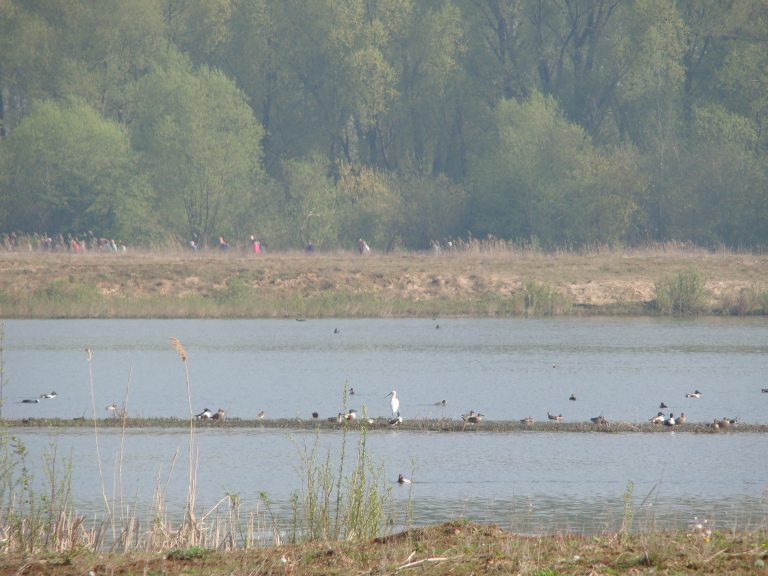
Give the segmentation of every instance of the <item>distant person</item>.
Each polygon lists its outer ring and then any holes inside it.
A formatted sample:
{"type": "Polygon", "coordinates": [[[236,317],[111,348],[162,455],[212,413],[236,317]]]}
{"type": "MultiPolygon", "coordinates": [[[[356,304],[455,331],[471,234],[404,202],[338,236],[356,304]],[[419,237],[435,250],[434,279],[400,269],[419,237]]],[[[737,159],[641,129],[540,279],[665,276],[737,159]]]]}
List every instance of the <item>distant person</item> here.
{"type": "Polygon", "coordinates": [[[358,241],[358,249],[360,254],[363,255],[369,255],[371,251],[371,250],[368,244],[361,237],[358,241]]]}
{"type": "Polygon", "coordinates": [[[259,241],[252,235],[251,234],[250,239],[252,252],[255,254],[260,254],[261,252],[261,245],[259,241]]]}
{"type": "Polygon", "coordinates": [[[306,245],[305,250],[307,253],[311,253],[314,252],[314,246],[311,240],[306,245]]]}
{"type": "Polygon", "coordinates": [[[221,236],[219,238],[219,250],[223,252],[225,252],[229,251],[230,247],[229,243],[221,236]]]}

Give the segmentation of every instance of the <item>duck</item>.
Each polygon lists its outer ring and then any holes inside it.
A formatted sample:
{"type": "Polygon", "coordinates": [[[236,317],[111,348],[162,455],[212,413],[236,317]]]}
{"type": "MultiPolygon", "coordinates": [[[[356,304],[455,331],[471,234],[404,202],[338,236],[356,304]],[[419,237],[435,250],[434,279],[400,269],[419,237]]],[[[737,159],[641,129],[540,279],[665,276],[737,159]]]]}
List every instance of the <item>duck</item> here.
{"type": "Polygon", "coordinates": [[[319,413],[315,411],[316,412],[312,412],[312,418],[314,419],[318,419],[319,417],[319,413]]]}
{"type": "Polygon", "coordinates": [[[352,409],[351,408],[348,412],[343,415],[344,419],[350,421],[354,420],[358,417],[357,416],[356,410],[352,409]]]}
{"type": "Polygon", "coordinates": [[[446,400],[441,400],[443,401],[436,402],[435,401],[434,406],[440,406],[445,407],[447,404],[446,400]]]}
{"type": "Polygon", "coordinates": [[[204,408],[204,410],[200,413],[195,416],[197,419],[202,420],[206,420],[211,418],[212,417],[212,413],[210,409],[206,408],[204,408]]]}
{"type": "Polygon", "coordinates": [[[763,393],[768,393],[768,388],[762,388],[761,391],[763,393]]]}
{"type": "Polygon", "coordinates": [[[53,392],[42,394],[40,397],[40,398],[45,399],[52,399],[57,397],[57,393],[55,391],[51,391],[53,392]]]}
{"type": "Polygon", "coordinates": [[[662,401],[660,404],[659,409],[666,409],[669,407],[662,401]]]}
{"type": "Polygon", "coordinates": [[[680,416],[677,418],[676,423],[679,425],[685,424],[686,420],[686,418],[685,414],[681,412],[680,416]]]}
{"type": "Polygon", "coordinates": [[[648,420],[652,423],[656,425],[661,424],[663,423],[665,419],[664,414],[663,412],[659,411],[656,416],[648,420]]]}
{"type": "Polygon", "coordinates": [[[24,399],[20,402],[23,403],[38,403],[40,402],[39,398],[35,398],[33,399],[24,399]]]}
{"type": "Polygon", "coordinates": [[[355,395],[355,392],[354,387],[351,387],[349,390],[349,395],[355,395]]]}
{"type": "Polygon", "coordinates": [[[399,474],[397,481],[398,484],[411,484],[411,480],[404,477],[403,474],[399,474]]]}
{"type": "Polygon", "coordinates": [[[564,420],[562,414],[557,415],[551,414],[549,411],[547,414],[549,420],[560,421],[564,420]]]}
{"type": "Polygon", "coordinates": [[[535,421],[533,417],[529,416],[525,418],[520,420],[520,423],[529,426],[533,425],[535,421]]]}
{"type": "Polygon", "coordinates": [[[575,394],[572,393],[569,398],[570,401],[576,401],[576,398],[575,394]]]}
{"type": "Polygon", "coordinates": [[[469,413],[462,414],[462,418],[466,423],[475,424],[479,423],[484,417],[484,415],[479,413],[474,412],[474,410],[470,410],[469,413]]]}
{"type": "Polygon", "coordinates": [[[215,420],[224,420],[226,414],[225,410],[220,408],[217,412],[212,415],[211,418],[215,420]]]}
{"type": "Polygon", "coordinates": [[[663,422],[664,426],[672,427],[676,425],[676,421],[672,413],[670,413],[668,418],[663,422]]]}
{"type": "Polygon", "coordinates": [[[690,393],[686,393],[685,397],[688,398],[697,399],[701,397],[701,392],[697,390],[693,391],[695,392],[690,393]]]}
{"type": "Polygon", "coordinates": [[[387,423],[391,426],[394,426],[403,422],[403,420],[399,412],[398,412],[395,417],[389,419],[387,423]]]}
{"type": "Polygon", "coordinates": [[[266,414],[264,411],[260,411],[257,415],[257,419],[259,420],[263,420],[265,418],[266,414]]]}
{"type": "Polygon", "coordinates": [[[599,416],[591,418],[590,420],[595,424],[602,426],[604,426],[608,425],[608,421],[601,415],[599,415],[599,416]]]}
{"type": "Polygon", "coordinates": [[[720,422],[716,417],[710,425],[709,423],[709,427],[714,431],[719,431],[720,427],[720,422]]]}

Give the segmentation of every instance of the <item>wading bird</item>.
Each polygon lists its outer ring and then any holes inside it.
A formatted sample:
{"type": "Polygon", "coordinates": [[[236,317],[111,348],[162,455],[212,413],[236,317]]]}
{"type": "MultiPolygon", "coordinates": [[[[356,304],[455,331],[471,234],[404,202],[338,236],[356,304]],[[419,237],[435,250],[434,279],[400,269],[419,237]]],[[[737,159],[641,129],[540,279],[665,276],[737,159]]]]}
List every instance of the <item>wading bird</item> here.
{"type": "Polygon", "coordinates": [[[399,405],[400,403],[397,397],[397,393],[394,389],[384,397],[391,397],[390,401],[391,411],[393,415],[399,415],[399,405]]]}

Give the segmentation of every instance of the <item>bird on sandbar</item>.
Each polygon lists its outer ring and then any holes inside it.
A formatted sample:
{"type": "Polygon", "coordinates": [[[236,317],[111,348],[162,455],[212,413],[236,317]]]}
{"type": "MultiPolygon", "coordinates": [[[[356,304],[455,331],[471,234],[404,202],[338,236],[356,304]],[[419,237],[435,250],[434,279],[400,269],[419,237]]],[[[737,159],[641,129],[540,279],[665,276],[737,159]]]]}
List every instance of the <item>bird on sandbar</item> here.
{"type": "Polygon", "coordinates": [[[203,420],[211,419],[210,418],[212,417],[212,413],[210,409],[206,408],[204,408],[204,410],[200,413],[194,416],[198,419],[203,420]]]}
{"type": "Polygon", "coordinates": [[[391,397],[390,401],[391,411],[393,416],[399,413],[399,407],[400,403],[395,390],[393,390],[384,397],[391,397]]]}
{"type": "Polygon", "coordinates": [[[470,410],[469,413],[463,414],[461,416],[465,423],[476,424],[482,421],[485,415],[478,413],[474,412],[474,410],[470,410]]]}
{"type": "Polygon", "coordinates": [[[650,419],[649,421],[654,424],[661,424],[664,422],[665,418],[664,413],[660,411],[659,411],[656,416],[650,419]]]}
{"type": "Polygon", "coordinates": [[[547,414],[549,420],[560,421],[564,420],[562,414],[557,415],[551,414],[549,411],[547,414]]]}
{"type": "Polygon", "coordinates": [[[211,418],[215,420],[224,420],[226,414],[225,410],[220,408],[216,413],[212,414],[211,418]]]}

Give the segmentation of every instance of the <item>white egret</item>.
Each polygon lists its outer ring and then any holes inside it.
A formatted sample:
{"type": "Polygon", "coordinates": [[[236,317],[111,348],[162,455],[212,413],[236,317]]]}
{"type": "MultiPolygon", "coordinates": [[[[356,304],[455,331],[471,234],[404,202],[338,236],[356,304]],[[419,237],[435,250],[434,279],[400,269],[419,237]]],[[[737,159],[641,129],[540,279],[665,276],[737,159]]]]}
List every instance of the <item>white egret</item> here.
{"type": "Polygon", "coordinates": [[[392,414],[395,415],[399,413],[399,405],[400,403],[397,397],[397,392],[393,389],[386,397],[391,397],[390,403],[392,414]]]}

